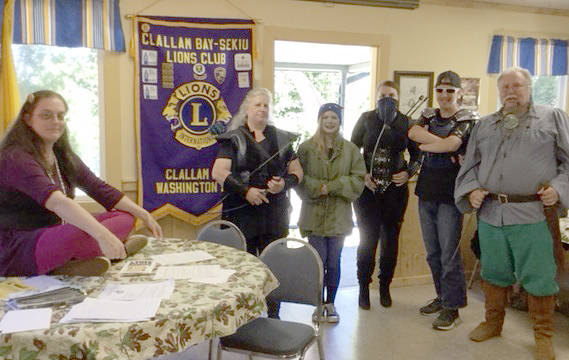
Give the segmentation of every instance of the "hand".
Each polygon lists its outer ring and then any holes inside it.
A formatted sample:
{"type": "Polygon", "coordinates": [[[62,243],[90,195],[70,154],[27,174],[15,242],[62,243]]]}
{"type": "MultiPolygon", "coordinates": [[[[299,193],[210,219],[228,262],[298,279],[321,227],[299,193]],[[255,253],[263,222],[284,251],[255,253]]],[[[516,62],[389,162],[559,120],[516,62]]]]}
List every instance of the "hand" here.
{"type": "Polygon", "coordinates": [[[407,171],[402,171],[398,173],[392,175],[392,182],[398,187],[404,185],[409,179],[409,175],[407,171]]]}
{"type": "Polygon", "coordinates": [[[373,192],[375,192],[377,188],[377,184],[373,181],[370,174],[366,172],[365,177],[365,186],[370,190],[373,192]]]}
{"type": "Polygon", "coordinates": [[[266,190],[255,187],[250,187],[247,192],[246,195],[246,200],[252,205],[260,205],[264,202],[265,203],[269,203],[269,201],[266,196],[266,190]]]}
{"type": "Polygon", "coordinates": [[[268,192],[274,194],[280,193],[284,188],[285,184],[285,182],[283,178],[279,176],[273,176],[267,183],[268,192]]]}
{"type": "Polygon", "coordinates": [[[476,209],[480,208],[484,199],[489,193],[490,192],[486,190],[481,188],[478,188],[469,193],[468,198],[470,204],[472,208],[476,209]]]}
{"type": "Polygon", "coordinates": [[[452,162],[461,166],[462,166],[464,160],[464,156],[460,154],[456,155],[454,155],[450,158],[452,162]]]}
{"type": "Polygon", "coordinates": [[[545,206],[551,206],[558,202],[559,200],[559,196],[557,192],[553,187],[549,186],[545,188],[541,187],[537,193],[539,195],[542,202],[545,206]]]}
{"type": "Polygon", "coordinates": [[[163,235],[161,227],[155,219],[149,214],[151,213],[146,212],[145,216],[141,218],[146,227],[151,231],[154,237],[158,239],[162,239],[163,235]]]}
{"type": "Polygon", "coordinates": [[[122,259],[126,258],[126,251],[123,243],[111,232],[107,230],[102,235],[97,237],[96,239],[103,255],[110,259],[122,259]]]}
{"type": "Polygon", "coordinates": [[[327,185],[324,182],[321,186],[320,191],[320,195],[324,196],[328,195],[327,185]]]}

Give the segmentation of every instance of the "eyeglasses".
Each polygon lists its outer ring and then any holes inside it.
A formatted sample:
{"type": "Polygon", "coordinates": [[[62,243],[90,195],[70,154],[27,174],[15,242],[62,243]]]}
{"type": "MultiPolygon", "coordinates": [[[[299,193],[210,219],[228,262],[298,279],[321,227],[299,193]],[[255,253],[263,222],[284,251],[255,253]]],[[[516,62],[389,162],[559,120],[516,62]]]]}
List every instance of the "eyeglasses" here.
{"type": "Polygon", "coordinates": [[[43,120],[48,120],[55,119],[59,121],[66,121],[66,113],[64,112],[59,113],[55,113],[51,111],[43,111],[38,114],[39,118],[43,120]]]}
{"type": "Polygon", "coordinates": [[[453,94],[459,90],[460,89],[450,88],[437,88],[435,89],[437,93],[443,93],[443,92],[447,94],[453,94]]]}

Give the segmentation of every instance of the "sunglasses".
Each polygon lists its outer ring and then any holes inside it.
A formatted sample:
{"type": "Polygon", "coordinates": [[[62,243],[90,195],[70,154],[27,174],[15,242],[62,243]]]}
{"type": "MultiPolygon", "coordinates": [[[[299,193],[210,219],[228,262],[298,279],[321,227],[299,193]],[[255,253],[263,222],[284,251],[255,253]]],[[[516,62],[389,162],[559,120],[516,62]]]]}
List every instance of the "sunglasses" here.
{"type": "Polygon", "coordinates": [[[453,93],[458,92],[459,89],[451,88],[437,88],[435,89],[437,93],[443,93],[443,92],[447,94],[455,94],[453,93]]]}

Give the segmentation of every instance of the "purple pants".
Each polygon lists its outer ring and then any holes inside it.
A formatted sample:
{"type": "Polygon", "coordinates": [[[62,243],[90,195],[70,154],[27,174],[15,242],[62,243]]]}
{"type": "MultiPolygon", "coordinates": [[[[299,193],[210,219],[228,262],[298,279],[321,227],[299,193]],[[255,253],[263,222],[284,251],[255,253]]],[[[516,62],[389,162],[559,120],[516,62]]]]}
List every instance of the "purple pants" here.
{"type": "MultiPolygon", "coordinates": [[[[91,258],[103,255],[101,250],[96,240],[88,234],[80,229],[70,224],[63,224],[48,228],[40,234],[37,240],[34,253],[37,271],[38,274],[45,274],[63,265],[72,259],[81,260],[91,258]]],[[[111,211],[93,215],[97,220],[114,234],[119,239],[124,242],[132,230],[134,225],[134,218],[131,214],[120,211],[111,211]]]]}

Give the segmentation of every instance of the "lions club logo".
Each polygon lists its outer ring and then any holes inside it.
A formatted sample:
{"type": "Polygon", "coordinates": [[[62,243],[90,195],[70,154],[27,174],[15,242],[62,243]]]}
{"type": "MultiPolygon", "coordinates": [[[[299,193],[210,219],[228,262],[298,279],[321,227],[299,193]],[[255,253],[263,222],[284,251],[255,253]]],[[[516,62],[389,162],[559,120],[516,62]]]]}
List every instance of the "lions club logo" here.
{"type": "Polygon", "coordinates": [[[163,109],[162,114],[169,123],[175,139],[181,144],[198,150],[215,144],[216,140],[209,130],[216,121],[221,121],[226,123],[232,118],[222,97],[218,88],[209,83],[201,81],[193,81],[181,85],[174,90],[171,94],[166,105],[163,109]]]}

